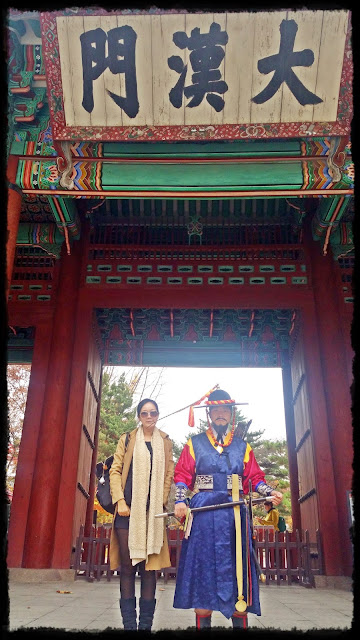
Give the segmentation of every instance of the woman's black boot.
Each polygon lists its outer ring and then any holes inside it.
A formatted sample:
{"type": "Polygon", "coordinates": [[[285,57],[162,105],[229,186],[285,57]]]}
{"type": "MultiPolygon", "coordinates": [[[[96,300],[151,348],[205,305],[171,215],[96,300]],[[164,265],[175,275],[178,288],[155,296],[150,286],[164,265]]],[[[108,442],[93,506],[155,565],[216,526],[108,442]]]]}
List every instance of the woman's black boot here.
{"type": "Polygon", "coordinates": [[[120,609],[122,617],[123,622],[124,630],[137,630],[136,600],[135,596],[134,598],[129,598],[125,599],[121,597],[119,601],[120,603],[120,609]]]}
{"type": "Polygon", "coordinates": [[[139,604],[140,609],[139,618],[138,630],[151,630],[155,608],[156,603],[156,599],[149,600],[145,600],[140,597],[139,604]]]}

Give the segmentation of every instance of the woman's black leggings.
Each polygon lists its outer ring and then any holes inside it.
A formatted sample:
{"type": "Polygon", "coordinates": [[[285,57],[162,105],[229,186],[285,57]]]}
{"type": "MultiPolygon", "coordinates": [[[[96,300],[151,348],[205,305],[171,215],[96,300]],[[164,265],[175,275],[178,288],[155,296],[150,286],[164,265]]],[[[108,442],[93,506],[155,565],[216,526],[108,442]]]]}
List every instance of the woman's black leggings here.
{"type": "Polygon", "coordinates": [[[135,575],[138,570],[141,578],[141,597],[145,600],[153,600],[155,597],[156,581],[156,574],[155,570],[145,571],[145,560],[133,566],[130,558],[128,544],[128,529],[115,528],[120,550],[120,590],[121,598],[127,599],[135,597],[135,575]]]}

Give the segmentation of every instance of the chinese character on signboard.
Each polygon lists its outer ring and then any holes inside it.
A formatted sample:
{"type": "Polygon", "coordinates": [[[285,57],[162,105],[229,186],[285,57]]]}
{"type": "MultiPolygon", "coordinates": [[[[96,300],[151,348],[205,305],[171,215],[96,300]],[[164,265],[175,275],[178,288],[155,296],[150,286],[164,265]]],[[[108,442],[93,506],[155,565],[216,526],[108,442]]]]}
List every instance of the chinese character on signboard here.
{"type": "Polygon", "coordinates": [[[182,94],[192,98],[186,106],[190,108],[197,107],[206,95],[206,101],[218,112],[224,108],[224,100],[218,94],[224,94],[228,89],[227,83],[221,79],[221,74],[218,68],[225,55],[225,51],[220,45],[225,45],[228,41],[228,36],[226,32],[221,30],[220,25],[216,23],[212,23],[208,34],[201,34],[199,28],[192,29],[190,38],[185,32],[176,32],[173,36],[174,43],[181,49],[187,49],[192,50],[189,58],[193,73],[191,77],[193,84],[184,88],[187,67],[179,56],[171,56],[168,60],[169,67],[181,75],[174,88],[169,92],[170,101],[174,107],[179,108],[182,104],[182,94]]]}
{"type": "Polygon", "coordinates": [[[136,117],[139,110],[137,91],[135,56],[135,48],[137,35],[131,27],[125,25],[109,30],[107,34],[100,28],[83,33],[80,37],[82,57],[83,79],[83,97],[82,104],[85,110],[90,113],[94,109],[93,88],[93,83],[108,67],[112,74],[125,74],[125,98],[108,91],[109,95],[120,108],[124,110],[127,115],[132,118],[136,117]],[[105,48],[106,42],[108,47],[108,55],[106,56],[105,48]]]}
{"type": "Polygon", "coordinates": [[[271,99],[281,86],[285,82],[295,98],[303,106],[310,104],[320,104],[322,100],[306,88],[300,81],[292,69],[292,67],[310,67],[314,62],[314,54],[312,50],[308,49],[301,51],[293,52],[294,44],[298,26],[294,20],[283,20],[280,25],[280,30],[281,36],[279,53],[259,60],[257,66],[259,71],[264,74],[275,72],[270,82],[264,90],[251,100],[257,104],[261,104],[271,99]]]}

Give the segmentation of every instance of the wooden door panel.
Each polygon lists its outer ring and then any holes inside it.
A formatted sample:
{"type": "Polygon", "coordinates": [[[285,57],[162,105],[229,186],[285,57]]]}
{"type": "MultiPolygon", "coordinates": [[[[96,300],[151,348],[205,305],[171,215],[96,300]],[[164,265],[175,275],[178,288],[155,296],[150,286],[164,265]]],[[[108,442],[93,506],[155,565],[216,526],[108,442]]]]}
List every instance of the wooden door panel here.
{"type": "Polygon", "coordinates": [[[299,497],[301,520],[301,527],[303,531],[308,530],[312,541],[316,541],[316,531],[319,526],[318,507],[316,491],[316,479],[315,474],[312,429],[308,397],[307,380],[305,368],[302,344],[301,327],[298,325],[290,351],[290,360],[293,395],[296,447],[299,488],[299,497]]]}
{"type": "Polygon", "coordinates": [[[96,326],[94,323],[92,338],[90,344],[88,356],[87,376],[84,396],[83,413],[81,428],[81,435],[78,462],[77,485],[74,514],[73,535],[74,542],[79,533],[80,526],[85,524],[87,506],[90,494],[90,484],[92,460],[95,443],[95,433],[100,392],[100,385],[102,364],[97,342],[98,337],[96,331],[96,326]]]}

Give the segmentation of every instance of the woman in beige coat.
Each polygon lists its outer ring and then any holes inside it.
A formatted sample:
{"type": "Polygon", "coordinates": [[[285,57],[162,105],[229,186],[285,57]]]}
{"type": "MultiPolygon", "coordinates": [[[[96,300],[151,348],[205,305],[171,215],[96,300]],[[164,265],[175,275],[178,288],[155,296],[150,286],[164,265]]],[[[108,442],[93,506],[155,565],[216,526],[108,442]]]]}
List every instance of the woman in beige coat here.
{"type": "Polygon", "coordinates": [[[110,566],[113,570],[120,568],[120,609],[125,630],[151,630],[155,607],[156,571],[171,566],[167,541],[165,522],[162,518],[154,518],[155,514],[162,512],[167,502],[173,477],[174,467],[172,452],[172,443],[167,434],[158,429],[156,425],[159,415],[158,405],[153,399],[143,399],[137,407],[137,415],[140,421],[139,427],[128,434],[121,434],[110,471],[110,488],[115,509],[110,542],[110,566]],[[139,625],[137,626],[135,590],[135,575],[138,570],[140,574],[141,585],[139,625]]]}

